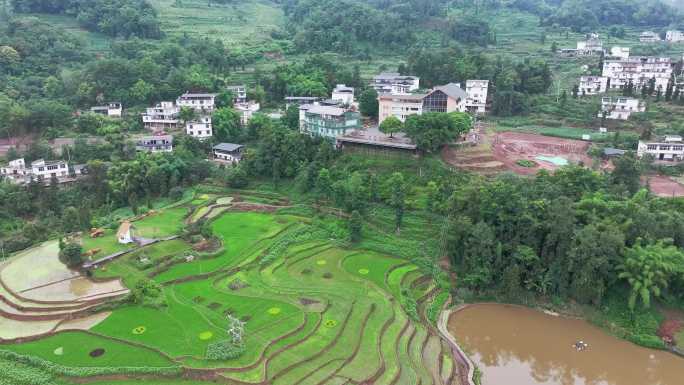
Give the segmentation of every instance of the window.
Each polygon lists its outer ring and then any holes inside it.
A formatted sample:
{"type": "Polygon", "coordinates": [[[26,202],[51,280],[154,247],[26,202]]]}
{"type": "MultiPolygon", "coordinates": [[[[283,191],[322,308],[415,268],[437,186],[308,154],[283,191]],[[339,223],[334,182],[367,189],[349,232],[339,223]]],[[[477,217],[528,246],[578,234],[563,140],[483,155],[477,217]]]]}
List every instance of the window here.
{"type": "Polygon", "coordinates": [[[657,148],[658,146],[654,144],[650,144],[648,145],[647,146],[647,150],[651,150],[653,151],[657,150],[657,148]]]}
{"type": "Polygon", "coordinates": [[[447,112],[447,107],[448,99],[447,95],[443,92],[438,90],[433,92],[427,96],[423,100],[423,110],[426,112],[447,112]]]}
{"type": "Polygon", "coordinates": [[[667,145],[660,145],[660,150],[663,151],[669,151],[671,148],[671,146],[667,145]]]}

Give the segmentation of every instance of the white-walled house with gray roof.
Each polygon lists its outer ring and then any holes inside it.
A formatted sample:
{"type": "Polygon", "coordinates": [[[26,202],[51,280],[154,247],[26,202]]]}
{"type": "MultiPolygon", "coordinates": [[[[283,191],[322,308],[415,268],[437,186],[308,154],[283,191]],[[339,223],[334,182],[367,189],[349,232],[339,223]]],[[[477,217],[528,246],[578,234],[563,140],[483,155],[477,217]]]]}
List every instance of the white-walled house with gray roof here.
{"type": "Polygon", "coordinates": [[[221,163],[237,163],[241,161],[243,153],[244,147],[243,145],[231,143],[219,143],[212,148],[212,152],[214,161],[221,163]]]}
{"type": "Polygon", "coordinates": [[[193,109],[199,113],[211,113],[215,108],[215,100],[216,94],[210,93],[193,93],[187,92],[182,95],[178,97],[176,103],[178,107],[188,107],[193,109]]]}

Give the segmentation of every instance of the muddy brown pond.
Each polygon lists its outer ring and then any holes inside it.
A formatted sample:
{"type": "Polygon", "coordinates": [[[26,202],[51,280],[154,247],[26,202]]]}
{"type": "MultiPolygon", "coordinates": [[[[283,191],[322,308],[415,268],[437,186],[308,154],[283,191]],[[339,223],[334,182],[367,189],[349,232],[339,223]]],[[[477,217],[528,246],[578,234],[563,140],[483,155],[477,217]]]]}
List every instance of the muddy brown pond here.
{"type": "Polygon", "coordinates": [[[609,335],[585,321],[552,316],[534,310],[521,307],[495,304],[483,304],[469,307],[451,315],[449,322],[449,330],[483,373],[483,385],[684,385],[684,359],[669,353],[640,347],[609,335]],[[589,345],[585,350],[579,352],[573,344],[580,340],[589,345]]]}

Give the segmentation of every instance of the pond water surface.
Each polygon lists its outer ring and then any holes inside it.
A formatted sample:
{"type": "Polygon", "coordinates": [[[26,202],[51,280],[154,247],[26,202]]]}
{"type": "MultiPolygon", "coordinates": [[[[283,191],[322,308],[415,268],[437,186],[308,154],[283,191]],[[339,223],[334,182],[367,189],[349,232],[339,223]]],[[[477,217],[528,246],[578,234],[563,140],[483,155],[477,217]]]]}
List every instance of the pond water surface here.
{"type": "Polygon", "coordinates": [[[453,314],[449,321],[449,329],[461,346],[483,373],[483,385],[684,385],[684,360],[670,353],[643,348],[611,336],[585,321],[554,316],[523,307],[494,304],[483,304],[471,306],[453,314]],[[588,344],[588,348],[580,352],[573,346],[579,339],[588,344]]]}

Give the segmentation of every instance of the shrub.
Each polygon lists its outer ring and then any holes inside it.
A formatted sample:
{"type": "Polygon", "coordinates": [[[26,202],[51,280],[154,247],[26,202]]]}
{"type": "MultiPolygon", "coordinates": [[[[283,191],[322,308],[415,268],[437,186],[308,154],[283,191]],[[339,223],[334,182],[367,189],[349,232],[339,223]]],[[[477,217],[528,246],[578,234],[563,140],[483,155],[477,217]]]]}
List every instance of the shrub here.
{"type": "Polygon", "coordinates": [[[206,353],[206,359],[211,360],[228,360],[236,358],[243,354],[245,350],[245,345],[241,343],[235,343],[231,340],[223,340],[208,345],[206,353]]]}
{"type": "Polygon", "coordinates": [[[529,168],[536,167],[537,165],[537,163],[531,160],[525,159],[520,159],[516,161],[516,164],[519,166],[529,168]]]}
{"type": "MultiPolygon", "coordinates": [[[[69,267],[76,267],[82,263],[82,246],[74,242],[70,242],[65,244],[60,248],[59,257],[60,261],[69,267]]],[[[60,241],[60,246],[63,244],[60,241]]]]}

